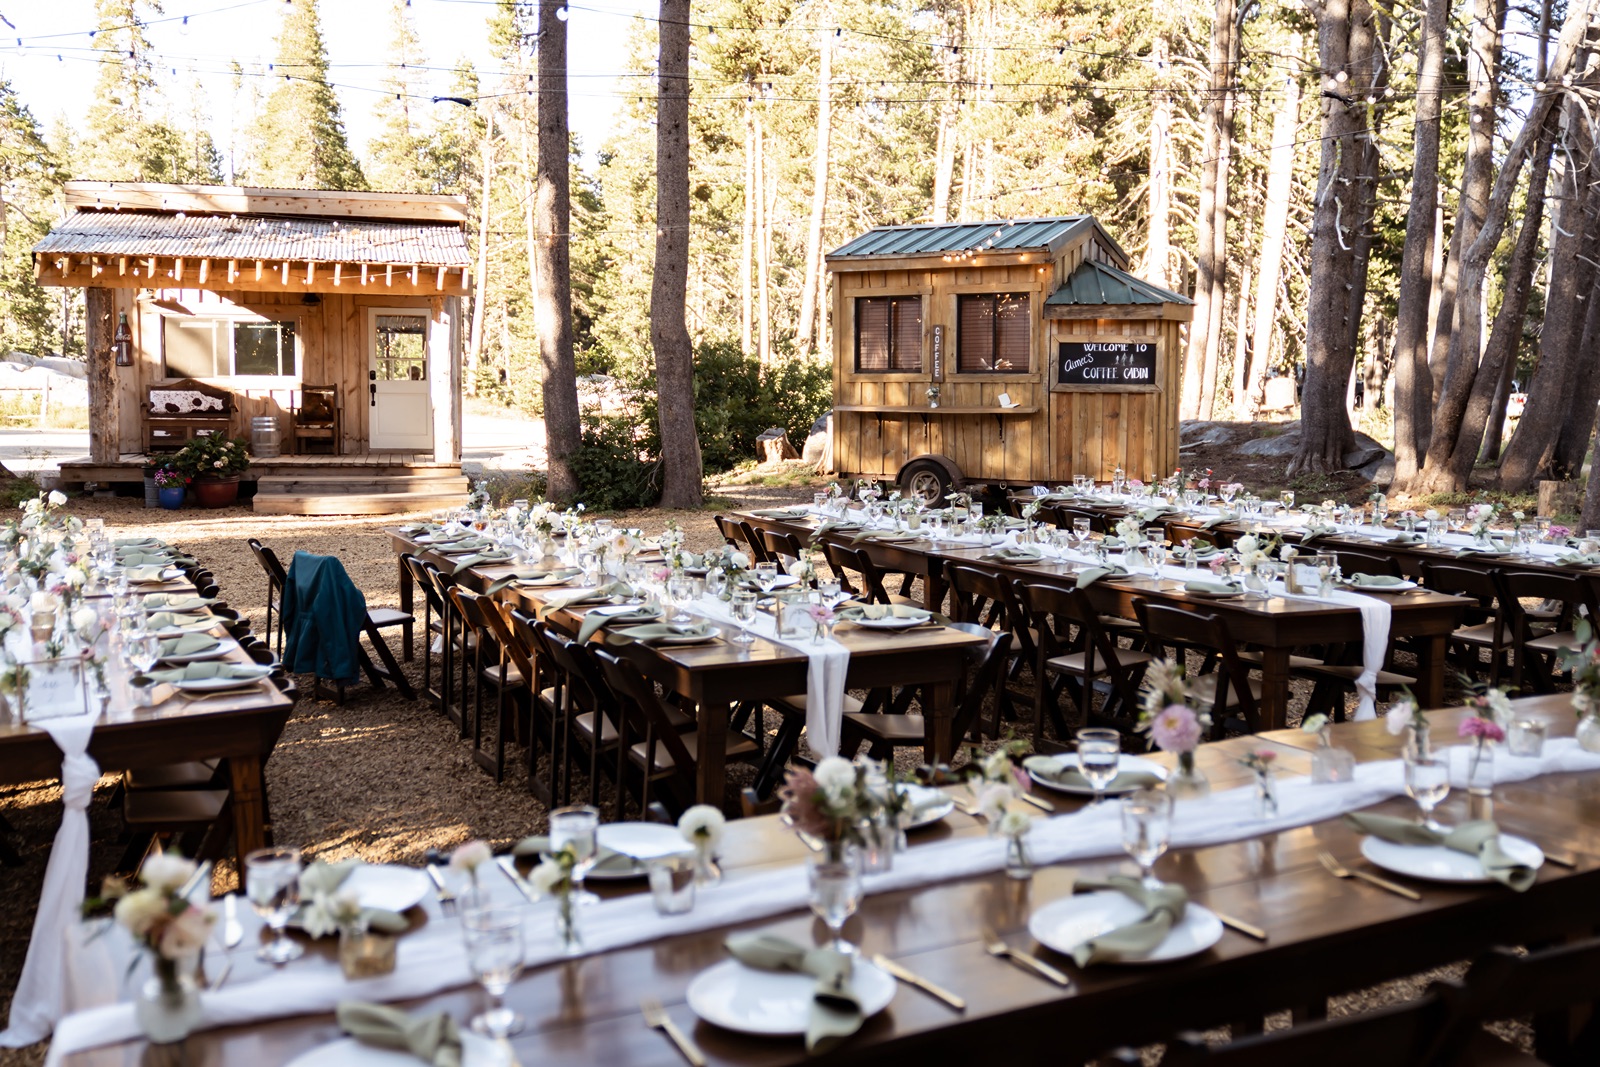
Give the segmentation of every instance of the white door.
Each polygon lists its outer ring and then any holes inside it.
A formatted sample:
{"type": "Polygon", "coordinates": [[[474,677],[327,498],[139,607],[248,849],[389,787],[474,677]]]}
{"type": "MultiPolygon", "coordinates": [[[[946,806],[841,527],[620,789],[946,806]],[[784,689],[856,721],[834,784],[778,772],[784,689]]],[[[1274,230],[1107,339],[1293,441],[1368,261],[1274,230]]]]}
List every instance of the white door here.
{"type": "Polygon", "coordinates": [[[427,311],[420,309],[369,309],[369,447],[373,449],[405,449],[428,450],[433,448],[427,343],[429,321],[427,311]]]}

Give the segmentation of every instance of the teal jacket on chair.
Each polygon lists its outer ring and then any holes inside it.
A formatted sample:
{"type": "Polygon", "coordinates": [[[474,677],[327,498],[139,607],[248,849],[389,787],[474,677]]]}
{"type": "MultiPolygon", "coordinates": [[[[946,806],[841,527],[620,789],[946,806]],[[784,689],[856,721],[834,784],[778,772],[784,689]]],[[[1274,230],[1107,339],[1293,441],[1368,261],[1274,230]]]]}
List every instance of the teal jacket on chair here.
{"type": "Polygon", "coordinates": [[[367,617],[366,599],[348,575],[339,559],[296,550],[288,570],[282,600],[282,625],[286,635],[283,666],[292,673],[310,673],[321,679],[352,683],[360,679],[360,639],[367,617]]]}

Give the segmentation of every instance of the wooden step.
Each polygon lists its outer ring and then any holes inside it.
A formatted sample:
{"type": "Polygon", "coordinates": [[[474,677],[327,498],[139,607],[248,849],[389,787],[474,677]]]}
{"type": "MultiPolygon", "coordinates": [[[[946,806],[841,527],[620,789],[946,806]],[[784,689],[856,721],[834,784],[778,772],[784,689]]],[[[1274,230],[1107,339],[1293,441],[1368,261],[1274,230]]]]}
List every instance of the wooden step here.
{"type": "Polygon", "coordinates": [[[464,498],[464,490],[453,492],[374,492],[352,493],[319,492],[299,493],[258,493],[253,499],[253,512],[265,514],[303,515],[377,515],[436,510],[460,506],[464,498]]]}
{"type": "Polygon", "coordinates": [[[411,472],[391,474],[377,474],[370,471],[351,470],[342,474],[302,473],[264,476],[257,480],[257,494],[300,493],[329,495],[343,491],[376,493],[383,492],[411,492],[456,493],[463,497],[470,491],[470,481],[458,472],[411,472]]]}

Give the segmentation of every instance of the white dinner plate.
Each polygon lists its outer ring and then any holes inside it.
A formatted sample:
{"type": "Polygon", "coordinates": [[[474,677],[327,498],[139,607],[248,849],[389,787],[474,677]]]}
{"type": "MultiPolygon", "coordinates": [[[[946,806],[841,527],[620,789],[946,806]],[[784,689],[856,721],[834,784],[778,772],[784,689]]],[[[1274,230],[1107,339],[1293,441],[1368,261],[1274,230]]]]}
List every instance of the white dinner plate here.
{"type": "Polygon", "coordinates": [[[421,902],[431,891],[431,883],[424,871],[416,868],[387,864],[361,864],[353,869],[340,886],[340,891],[351,890],[357,894],[362,907],[397,912],[401,912],[421,902]]]}
{"type": "MultiPolygon", "coordinates": [[[[1069,957],[1072,950],[1087,941],[1138,920],[1141,916],[1141,908],[1124,894],[1113,889],[1061,898],[1037,910],[1029,920],[1029,931],[1038,942],[1069,957]]],[[[1183,919],[1174,926],[1163,941],[1143,957],[1118,961],[1133,964],[1155,964],[1183,958],[1206,951],[1221,939],[1224,929],[1216,914],[1192,901],[1186,907],[1183,919]]]]}
{"type": "MultiPolygon", "coordinates": [[[[775,1036],[805,1034],[817,979],[809,975],[790,972],[771,972],[747,967],[735,959],[728,959],[701,972],[687,988],[687,1002],[696,1015],[709,1023],[742,1033],[775,1036]]],[[[858,956],[854,962],[853,984],[864,1018],[884,1010],[895,997],[895,979],[858,956]]]]}
{"type": "Polygon", "coordinates": [[[171,683],[176,690],[187,692],[216,693],[255,688],[268,676],[264,674],[258,677],[250,678],[234,677],[230,678],[211,678],[182,680],[171,683]]]}
{"type": "Polygon", "coordinates": [[[1396,582],[1379,585],[1364,585],[1344,578],[1339,584],[1353,592],[1398,592],[1418,588],[1418,583],[1403,579],[1396,582]]]}
{"type": "Polygon", "coordinates": [[[216,616],[208,616],[201,618],[197,618],[193,621],[164,627],[154,632],[159,638],[166,639],[181,636],[185,634],[208,631],[224,622],[223,618],[216,616]]]}
{"type": "Polygon", "coordinates": [[[905,825],[906,830],[914,830],[939,822],[954,810],[954,799],[942,791],[934,788],[912,783],[898,783],[897,790],[907,796],[910,804],[908,812],[912,817],[905,825]],[[929,805],[919,811],[915,810],[922,804],[929,805]]]}
{"type": "MultiPolygon", "coordinates": [[[[416,1067],[421,1061],[408,1052],[381,1048],[364,1044],[353,1038],[345,1038],[309,1051],[291,1061],[288,1067],[416,1067]]],[[[508,1054],[509,1046],[502,1045],[462,1027],[463,1067],[506,1067],[511,1062],[508,1054]]]]}
{"type": "MultiPolygon", "coordinates": [[[[1492,881],[1484,872],[1476,856],[1448,848],[1442,845],[1424,846],[1397,844],[1369,835],[1362,842],[1362,855],[1370,862],[1391,872],[1429,881],[1460,883],[1487,883],[1492,881]]],[[[1500,839],[1501,848],[1515,860],[1533,869],[1539,868],[1544,863],[1544,854],[1538,845],[1524,838],[1502,833],[1500,839]]]]}
{"type": "Polygon", "coordinates": [[[218,639],[218,643],[214,648],[198,652],[161,657],[159,663],[175,666],[182,666],[192,663],[224,658],[239,646],[232,638],[224,637],[218,639]]]}
{"type": "Polygon", "coordinates": [[[160,577],[155,580],[130,581],[130,585],[141,586],[150,586],[168,583],[184,577],[184,572],[176,567],[169,567],[160,572],[160,577]]]}
{"type": "Polygon", "coordinates": [[[632,857],[635,861],[631,869],[617,865],[593,868],[586,877],[590,880],[625,880],[644,876],[647,872],[646,860],[691,852],[692,848],[675,825],[643,822],[621,822],[601,825],[597,833],[598,842],[601,847],[632,857]]]}
{"type": "Polygon", "coordinates": [[[869,629],[900,630],[926,625],[932,617],[928,611],[903,605],[892,605],[882,617],[870,617],[864,612],[859,616],[853,613],[842,621],[846,621],[853,625],[869,629]]]}
{"type": "MultiPolygon", "coordinates": [[[[1167,770],[1159,763],[1144,757],[1123,754],[1119,757],[1118,774],[1130,771],[1151,773],[1164,782],[1167,777],[1167,770]]],[[[1057,792],[1082,796],[1094,796],[1094,790],[1088,786],[1080,787],[1063,784],[1030,773],[1029,778],[1043,788],[1057,792]]],[[[1045,756],[1030,757],[1024,761],[1024,766],[1033,761],[1051,760],[1061,767],[1076,767],[1076,756],[1061,757],[1045,756]]],[[[1104,792],[1105,796],[1114,796],[1136,791],[1141,786],[1135,785],[1117,786],[1115,780],[1104,792]]]]}

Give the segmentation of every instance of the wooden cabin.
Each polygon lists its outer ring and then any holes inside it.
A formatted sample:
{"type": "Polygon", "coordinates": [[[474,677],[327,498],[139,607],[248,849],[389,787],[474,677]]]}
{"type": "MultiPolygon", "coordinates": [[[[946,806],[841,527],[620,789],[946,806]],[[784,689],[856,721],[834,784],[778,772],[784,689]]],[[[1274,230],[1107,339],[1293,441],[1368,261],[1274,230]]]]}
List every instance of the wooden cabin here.
{"type": "Polygon", "coordinates": [[[1140,479],[1164,475],[1177,465],[1182,323],[1192,318],[1192,300],[1131,275],[1127,255],[1094,218],[1082,216],[878,227],[854,239],[825,258],[834,279],[834,467],[843,476],[889,479],[926,500],[966,485],[1022,486],[1068,482],[1075,473],[1108,479],[1117,467],[1140,479]]]}
{"type": "Polygon", "coordinates": [[[223,432],[252,439],[255,510],[299,514],[382,513],[460,503],[468,487],[461,471],[462,297],[472,292],[465,197],[453,196],[76,181],[65,184],[67,215],[32,251],[41,284],[86,289],[90,455],[61,465],[64,484],[140,482],[144,466],[197,433],[223,432]]]}

